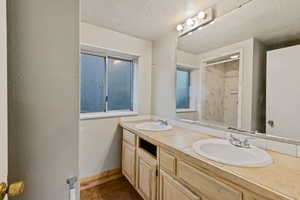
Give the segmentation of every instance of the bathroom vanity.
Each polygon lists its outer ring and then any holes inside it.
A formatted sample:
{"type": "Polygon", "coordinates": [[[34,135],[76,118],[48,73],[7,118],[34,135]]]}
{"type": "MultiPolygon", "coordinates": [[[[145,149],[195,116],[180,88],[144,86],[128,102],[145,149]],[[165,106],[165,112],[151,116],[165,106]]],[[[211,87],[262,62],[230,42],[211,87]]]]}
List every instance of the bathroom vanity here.
{"type": "Polygon", "coordinates": [[[143,131],[135,128],[135,125],[142,122],[120,122],[123,129],[122,164],[122,170],[123,174],[145,200],[252,200],[296,200],[300,199],[300,159],[295,157],[269,151],[273,159],[273,164],[267,167],[249,168],[237,167],[221,164],[207,159],[195,153],[192,148],[193,143],[200,140],[207,139],[213,137],[206,135],[191,131],[183,128],[175,127],[171,130],[163,131],[143,131]]]}

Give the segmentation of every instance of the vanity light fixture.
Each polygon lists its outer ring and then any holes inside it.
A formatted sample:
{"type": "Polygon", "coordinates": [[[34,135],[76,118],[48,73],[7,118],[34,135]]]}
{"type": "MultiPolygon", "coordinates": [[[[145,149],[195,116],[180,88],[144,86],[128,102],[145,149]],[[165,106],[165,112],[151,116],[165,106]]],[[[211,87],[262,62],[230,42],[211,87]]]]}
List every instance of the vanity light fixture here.
{"type": "Polygon", "coordinates": [[[189,17],[186,21],[186,24],[189,26],[193,26],[195,22],[194,19],[190,18],[189,17]]]}
{"type": "Polygon", "coordinates": [[[178,24],[176,28],[178,32],[182,31],[184,28],[182,24],[178,24]]]}
{"type": "Polygon", "coordinates": [[[206,13],[204,11],[200,11],[197,16],[198,16],[199,19],[205,19],[206,17],[206,13]]]}
{"type": "Polygon", "coordinates": [[[210,24],[214,19],[214,12],[213,8],[209,8],[198,12],[196,15],[185,20],[185,22],[177,25],[176,28],[177,31],[181,33],[179,34],[182,35],[186,34],[191,31],[193,31],[197,29],[201,29],[203,28],[198,28],[210,24]]]}

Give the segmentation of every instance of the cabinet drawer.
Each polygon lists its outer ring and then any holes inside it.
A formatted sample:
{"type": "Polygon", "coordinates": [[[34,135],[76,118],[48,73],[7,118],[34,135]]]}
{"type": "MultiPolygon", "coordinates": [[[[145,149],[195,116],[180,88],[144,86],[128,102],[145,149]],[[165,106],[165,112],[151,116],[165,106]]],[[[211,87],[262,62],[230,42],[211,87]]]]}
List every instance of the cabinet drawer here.
{"type": "Polygon", "coordinates": [[[124,140],[128,143],[134,146],[136,145],[136,138],[135,134],[132,133],[125,129],[123,129],[123,140],[124,140]]]}
{"type": "Polygon", "coordinates": [[[160,167],[162,168],[169,173],[173,175],[176,175],[176,158],[172,155],[169,153],[168,153],[162,149],[161,148],[159,157],[160,161],[160,167]]]}
{"type": "Polygon", "coordinates": [[[187,183],[209,198],[216,200],[242,200],[242,192],[239,191],[213,178],[209,176],[197,169],[179,160],[178,165],[178,169],[177,171],[178,177],[187,183]]]}

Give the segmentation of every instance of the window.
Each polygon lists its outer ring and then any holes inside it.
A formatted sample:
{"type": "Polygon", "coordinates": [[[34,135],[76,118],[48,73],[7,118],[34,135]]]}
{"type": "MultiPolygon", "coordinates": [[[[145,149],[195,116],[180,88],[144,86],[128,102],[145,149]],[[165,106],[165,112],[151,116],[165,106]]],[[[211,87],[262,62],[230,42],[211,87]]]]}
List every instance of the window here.
{"type": "Polygon", "coordinates": [[[190,71],[181,69],[177,69],[176,78],[176,109],[189,109],[190,107],[190,71]]]}
{"type": "Polygon", "coordinates": [[[133,111],[133,61],[129,60],[105,56],[101,56],[87,53],[81,53],[80,57],[81,85],[81,103],[80,112],[83,113],[108,112],[109,111],[133,111]]]}

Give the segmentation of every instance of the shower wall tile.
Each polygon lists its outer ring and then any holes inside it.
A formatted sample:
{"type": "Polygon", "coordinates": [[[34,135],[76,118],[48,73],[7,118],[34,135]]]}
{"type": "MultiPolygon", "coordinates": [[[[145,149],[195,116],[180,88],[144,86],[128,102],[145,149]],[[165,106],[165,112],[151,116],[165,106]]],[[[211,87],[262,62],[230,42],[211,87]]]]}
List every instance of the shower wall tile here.
{"type": "Polygon", "coordinates": [[[223,108],[224,90],[224,69],[223,64],[218,64],[220,65],[216,65],[207,67],[205,75],[204,84],[204,88],[205,88],[203,96],[205,100],[204,100],[202,108],[203,111],[202,118],[208,121],[214,121],[222,123],[223,121],[224,112],[223,108]]]}
{"type": "Polygon", "coordinates": [[[224,64],[224,73],[225,71],[224,78],[224,91],[223,110],[224,114],[223,119],[224,119],[224,123],[231,126],[237,127],[238,115],[237,117],[238,109],[238,100],[239,80],[239,73],[238,62],[236,61],[232,61],[234,62],[229,62],[224,64]]]}
{"type": "Polygon", "coordinates": [[[205,90],[203,95],[204,99],[202,106],[202,119],[209,121],[219,122],[221,124],[225,124],[231,126],[237,127],[238,100],[239,80],[239,61],[233,61],[231,62],[218,64],[207,67],[203,82],[205,90]]]}

